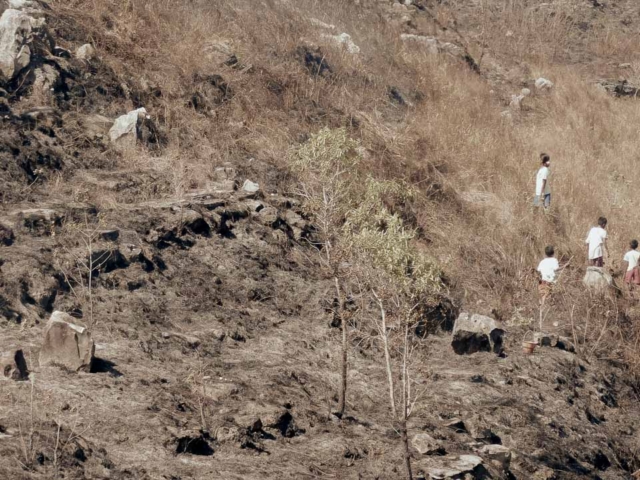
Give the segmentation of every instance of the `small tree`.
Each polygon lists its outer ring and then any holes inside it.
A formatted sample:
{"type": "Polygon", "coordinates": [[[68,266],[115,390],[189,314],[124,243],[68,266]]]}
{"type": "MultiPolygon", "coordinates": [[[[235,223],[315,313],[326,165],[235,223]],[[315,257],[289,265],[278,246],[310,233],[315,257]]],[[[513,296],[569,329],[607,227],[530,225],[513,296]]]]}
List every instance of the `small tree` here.
{"type": "Polygon", "coordinates": [[[345,216],[354,203],[354,190],[357,167],[361,160],[361,156],[358,151],[358,144],[348,137],[345,129],[332,130],[323,129],[304,144],[292,152],[291,165],[300,177],[300,189],[298,193],[305,201],[307,208],[313,213],[318,235],[313,244],[318,250],[326,273],[333,278],[337,302],[334,313],[341,323],[341,376],[337,416],[343,417],[346,407],[348,364],[348,315],[345,309],[345,290],[342,278],[348,275],[350,254],[341,241],[341,229],[345,216]]]}

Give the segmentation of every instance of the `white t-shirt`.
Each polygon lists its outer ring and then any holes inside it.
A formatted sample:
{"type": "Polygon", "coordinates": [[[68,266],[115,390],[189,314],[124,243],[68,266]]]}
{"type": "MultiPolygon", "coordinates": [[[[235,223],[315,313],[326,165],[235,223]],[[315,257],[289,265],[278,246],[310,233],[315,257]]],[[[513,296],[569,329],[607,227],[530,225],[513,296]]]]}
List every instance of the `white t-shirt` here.
{"type": "Polygon", "coordinates": [[[624,261],[628,262],[628,266],[627,271],[630,271],[634,269],[638,264],[640,257],[640,253],[636,250],[630,250],[630,251],[626,253],[624,257],[624,261]]]}
{"type": "Polygon", "coordinates": [[[546,180],[544,192],[545,195],[550,193],[549,180],[550,172],[548,167],[542,166],[538,171],[536,177],[536,195],[541,197],[542,193],[543,181],[546,180]]]}
{"type": "Polygon", "coordinates": [[[556,258],[552,257],[547,257],[541,261],[537,269],[540,273],[543,281],[554,283],[556,280],[556,273],[559,268],[559,264],[556,258]]]}
{"type": "Polygon", "coordinates": [[[589,259],[595,259],[603,256],[603,248],[602,248],[604,241],[607,237],[607,233],[606,230],[598,226],[599,227],[592,227],[585,242],[589,245],[589,259]]]}

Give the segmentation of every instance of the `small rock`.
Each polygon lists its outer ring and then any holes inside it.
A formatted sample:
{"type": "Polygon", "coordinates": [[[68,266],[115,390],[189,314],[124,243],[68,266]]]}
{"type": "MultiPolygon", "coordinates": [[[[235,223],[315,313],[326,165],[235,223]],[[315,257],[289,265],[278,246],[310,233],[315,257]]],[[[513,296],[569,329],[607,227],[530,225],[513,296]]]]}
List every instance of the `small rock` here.
{"type": "Polygon", "coordinates": [[[549,80],[542,77],[539,78],[535,80],[535,85],[536,89],[541,90],[550,90],[554,87],[554,83],[549,80]]]}
{"type": "Polygon", "coordinates": [[[531,95],[531,90],[527,88],[523,88],[519,94],[525,97],[531,95]]]}
{"type": "Polygon", "coordinates": [[[201,340],[196,337],[176,332],[161,332],[161,336],[166,339],[172,338],[172,337],[180,340],[184,342],[191,348],[197,348],[201,344],[201,340]]]}
{"type": "Polygon", "coordinates": [[[75,324],[74,318],[64,312],[54,311],[45,328],[43,344],[39,356],[39,366],[55,365],[62,366],[74,371],[90,371],[95,350],[95,346],[88,328],[75,324]]]}
{"type": "Polygon", "coordinates": [[[215,436],[217,441],[221,443],[235,441],[240,438],[240,433],[238,428],[234,427],[220,427],[216,432],[215,436]]]}
{"type": "Polygon", "coordinates": [[[19,349],[12,352],[0,356],[0,367],[1,379],[18,381],[28,379],[29,374],[26,361],[22,350],[19,349]]]}
{"type": "Polygon", "coordinates": [[[242,187],[242,190],[249,193],[253,193],[258,192],[260,188],[258,183],[255,183],[247,179],[244,183],[242,187]]]}
{"type": "Polygon", "coordinates": [[[472,354],[478,352],[493,352],[498,354],[502,352],[504,330],[500,329],[492,318],[476,314],[470,314],[466,312],[462,312],[454,324],[452,344],[454,352],[460,355],[467,354],[472,354]]]}
{"type": "Polygon", "coordinates": [[[354,54],[358,54],[360,51],[360,47],[354,43],[349,34],[345,33],[342,33],[338,35],[330,35],[326,34],[322,35],[322,37],[330,40],[334,43],[338,45],[342,45],[349,53],[354,54]]]}
{"type": "Polygon", "coordinates": [[[482,457],[489,460],[494,466],[500,470],[505,471],[508,469],[511,461],[512,454],[510,449],[501,445],[497,445],[486,445],[480,448],[479,452],[482,457]]]}
{"type": "Polygon", "coordinates": [[[135,145],[138,139],[138,135],[137,128],[139,123],[148,117],[146,109],[142,107],[117,118],[113,125],[109,131],[109,135],[112,143],[135,145]]]}
{"type": "Polygon", "coordinates": [[[490,427],[484,419],[478,415],[474,415],[464,420],[464,424],[469,434],[474,440],[485,441],[493,443],[499,443],[500,441],[499,437],[492,431],[490,427]]]}
{"type": "Polygon", "coordinates": [[[76,57],[81,60],[89,61],[95,58],[96,52],[94,47],[90,44],[85,44],[81,46],[76,50],[76,57]]]}
{"type": "Polygon", "coordinates": [[[412,446],[422,455],[443,455],[446,453],[445,449],[442,444],[429,435],[425,433],[421,433],[414,436],[411,442],[412,446]]]}
{"type": "Polygon", "coordinates": [[[619,64],[619,68],[631,68],[632,66],[632,64],[630,63],[621,63],[623,64],[619,64]]]}

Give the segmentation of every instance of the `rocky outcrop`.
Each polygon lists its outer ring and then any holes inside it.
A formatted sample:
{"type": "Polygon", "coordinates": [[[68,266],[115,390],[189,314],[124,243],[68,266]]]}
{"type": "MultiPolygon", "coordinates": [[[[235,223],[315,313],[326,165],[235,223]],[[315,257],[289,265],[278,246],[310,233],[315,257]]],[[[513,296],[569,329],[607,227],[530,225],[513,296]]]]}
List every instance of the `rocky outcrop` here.
{"type": "Polygon", "coordinates": [[[43,343],[39,356],[39,366],[55,365],[63,367],[73,371],[90,371],[93,359],[95,348],[90,332],[87,328],[74,323],[75,319],[64,312],[54,311],[46,325],[43,343]]]}
{"type": "Polygon", "coordinates": [[[454,326],[453,334],[452,347],[457,354],[470,354],[478,352],[488,352],[501,353],[502,351],[504,330],[498,327],[497,323],[492,318],[476,314],[470,314],[464,311],[458,318],[454,326]]]}
{"type": "Polygon", "coordinates": [[[32,41],[32,36],[35,31],[44,25],[44,19],[37,19],[20,10],[11,8],[4,11],[0,19],[0,80],[11,81],[20,71],[28,66],[30,62],[32,50],[30,45],[32,41]]]}

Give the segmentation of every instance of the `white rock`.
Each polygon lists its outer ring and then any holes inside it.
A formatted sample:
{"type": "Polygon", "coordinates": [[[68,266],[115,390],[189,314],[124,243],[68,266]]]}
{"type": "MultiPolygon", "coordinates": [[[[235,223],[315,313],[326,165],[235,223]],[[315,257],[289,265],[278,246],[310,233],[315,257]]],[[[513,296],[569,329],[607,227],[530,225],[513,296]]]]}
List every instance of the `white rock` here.
{"type": "Polygon", "coordinates": [[[541,77],[537,79],[536,78],[535,85],[536,89],[541,90],[549,90],[553,88],[554,86],[553,82],[549,80],[542,77],[541,77]]]}
{"type": "Polygon", "coordinates": [[[32,32],[44,24],[44,19],[36,19],[19,10],[13,9],[6,9],[0,18],[0,77],[4,77],[9,80],[13,79],[22,69],[29,65],[31,57],[31,50],[29,46],[32,32]]]}
{"type": "Polygon", "coordinates": [[[38,4],[32,0],[9,0],[8,5],[9,8],[19,10],[27,8],[37,8],[38,4]]]}
{"type": "Polygon", "coordinates": [[[531,94],[531,90],[527,88],[523,88],[519,94],[525,97],[529,96],[531,94]]]}
{"type": "Polygon", "coordinates": [[[424,36],[412,34],[401,34],[400,39],[406,42],[415,42],[423,45],[427,47],[427,51],[432,54],[438,54],[439,50],[438,46],[439,44],[438,40],[433,37],[424,36]]]}
{"type": "Polygon", "coordinates": [[[255,183],[247,179],[244,183],[242,187],[242,190],[246,192],[253,193],[257,192],[260,188],[258,183],[255,183]]]}
{"type": "Polygon", "coordinates": [[[322,37],[330,40],[334,43],[338,45],[343,45],[349,53],[353,54],[357,54],[360,52],[360,48],[354,43],[349,34],[345,33],[342,33],[338,35],[330,35],[326,34],[322,37]]]}
{"type": "Polygon", "coordinates": [[[147,113],[146,108],[142,107],[132,111],[125,115],[118,117],[109,131],[109,134],[111,142],[125,143],[135,145],[137,138],[137,125],[140,117],[147,117],[147,113]]]}
{"type": "Polygon", "coordinates": [[[87,61],[91,60],[95,58],[96,52],[94,47],[90,44],[85,44],[81,46],[76,50],[76,58],[87,61]]]}

